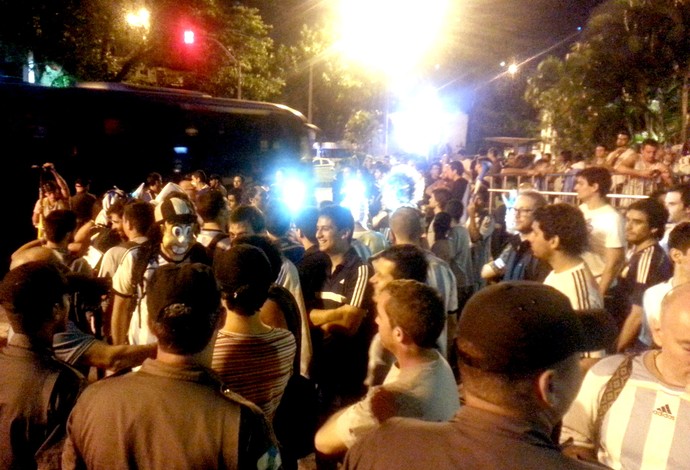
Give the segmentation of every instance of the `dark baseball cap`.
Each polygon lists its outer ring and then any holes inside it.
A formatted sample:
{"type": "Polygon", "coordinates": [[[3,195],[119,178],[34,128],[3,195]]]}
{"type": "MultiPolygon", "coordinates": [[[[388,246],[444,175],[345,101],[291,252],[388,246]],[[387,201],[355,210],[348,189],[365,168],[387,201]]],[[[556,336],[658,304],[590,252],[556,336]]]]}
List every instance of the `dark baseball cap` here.
{"type": "Polygon", "coordinates": [[[148,285],[146,294],[149,317],[149,321],[158,322],[165,319],[166,315],[177,315],[188,314],[197,317],[202,321],[218,311],[220,304],[220,296],[215,278],[210,267],[200,263],[192,263],[174,264],[170,263],[162,266],[155,270],[148,285]],[[174,313],[170,312],[166,313],[165,308],[174,304],[182,304],[189,309],[176,309],[174,313]]]}
{"type": "Polygon", "coordinates": [[[473,296],[467,303],[458,322],[456,345],[460,362],[488,372],[515,375],[528,374],[546,369],[576,353],[603,349],[609,346],[616,333],[612,323],[608,321],[608,316],[604,311],[575,312],[566,296],[554,288],[540,283],[524,281],[509,281],[486,287],[473,296]]]}
{"type": "Polygon", "coordinates": [[[270,263],[265,253],[260,248],[245,244],[240,244],[218,254],[214,262],[215,273],[222,291],[228,294],[233,294],[243,287],[249,288],[254,291],[267,293],[275,277],[272,272],[270,263]]]}

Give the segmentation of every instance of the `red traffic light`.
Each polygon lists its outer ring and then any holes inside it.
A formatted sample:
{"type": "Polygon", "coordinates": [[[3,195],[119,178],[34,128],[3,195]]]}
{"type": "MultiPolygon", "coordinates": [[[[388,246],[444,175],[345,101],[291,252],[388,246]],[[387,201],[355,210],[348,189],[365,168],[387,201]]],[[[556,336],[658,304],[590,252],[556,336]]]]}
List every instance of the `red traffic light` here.
{"type": "Polygon", "coordinates": [[[183,40],[184,44],[191,45],[195,43],[195,34],[193,30],[188,29],[183,31],[183,40]]]}

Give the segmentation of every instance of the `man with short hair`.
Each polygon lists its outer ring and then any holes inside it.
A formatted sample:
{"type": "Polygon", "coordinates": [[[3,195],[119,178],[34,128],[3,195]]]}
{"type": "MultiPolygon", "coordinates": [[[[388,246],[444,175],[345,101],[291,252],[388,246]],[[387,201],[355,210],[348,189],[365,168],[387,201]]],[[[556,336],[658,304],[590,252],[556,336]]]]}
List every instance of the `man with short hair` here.
{"type": "Polygon", "coordinates": [[[151,203],[150,202],[154,201],[163,188],[163,181],[162,177],[159,173],[155,172],[150,172],[147,176],[144,187],[144,190],[140,193],[139,197],[142,201],[151,203]]]}
{"type": "Polygon", "coordinates": [[[466,468],[477,469],[585,469],[593,466],[564,457],[553,437],[562,418],[576,394],[582,378],[578,360],[581,351],[600,348],[601,337],[584,331],[583,323],[573,311],[567,298],[555,289],[538,283],[522,281],[510,281],[486,287],[469,300],[459,320],[457,346],[465,402],[451,422],[429,423],[403,418],[392,418],[354,445],[345,458],[343,468],[360,470],[407,469],[441,470],[466,468]]]}
{"type": "Polygon", "coordinates": [[[459,161],[452,161],[444,165],[442,177],[449,182],[450,199],[456,199],[462,201],[467,207],[468,197],[468,189],[469,181],[464,177],[465,171],[464,165],[459,161]]]}
{"type": "Polygon", "coordinates": [[[98,211],[97,204],[97,197],[89,192],[90,181],[86,178],[80,178],[82,177],[76,179],[74,185],[75,191],[75,195],[70,197],[70,207],[77,215],[77,226],[80,227],[85,223],[95,218],[98,211]]]}
{"type": "Polygon", "coordinates": [[[123,233],[124,241],[106,251],[103,256],[99,266],[98,276],[103,277],[112,278],[120,265],[127,250],[148,240],[147,235],[151,227],[154,223],[154,209],[152,204],[139,200],[133,200],[124,205],[122,212],[118,215],[112,213],[113,225],[115,225],[114,218],[119,217],[118,226],[123,233]]]}
{"type": "Polygon", "coordinates": [[[199,233],[197,236],[197,242],[201,243],[206,248],[211,260],[215,258],[216,253],[229,249],[231,241],[227,229],[230,215],[225,198],[220,191],[206,191],[197,194],[196,207],[197,211],[202,220],[202,225],[199,233]]]}
{"type": "Polygon", "coordinates": [[[579,208],[583,212],[585,220],[590,227],[589,248],[582,256],[598,283],[600,296],[604,297],[614,281],[625,260],[625,249],[624,220],[620,213],[608,203],[606,198],[612,183],[610,172],[606,168],[596,167],[590,167],[579,172],[576,177],[575,190],[581,202],[579,208]]]}
{"type": "MultiPolygon", "coordinates": [[[[37,459],[44,455],[50,459],[52,453],[46,451],[59,447],[64,436],[64,426],[74,403],[84,384],[83,378],[78,372],[56,358],[51,348],[54,334],[65,330],[69,307],[69,290],[67,280],[56,264],[48,261],[32,261],[24,264],[10,271],[0,284],[0,303],[9,320],[13,333],[6,346],[0,353],[0,467],[11,469],[37,469],[37,459]]],[[[59,468],[59,458],[54,458],[46,468],[59,468]]]]}
{"type": "Polygon", "coordinates": [[[204,170],[195,170],[191,175],[191,181],[195,191],[196,199],[202,194],[211,190],[210,186],[208,184],[208,178],[204,170]]]}
{"type": "Polygon", "coordinates": [[[317,299],[309,314],[313,330],[312,337],[314,344],[314,378],[324,391],[326,407],[338,400],[343,400],[342,405],[351,403],[361,396],[366,369],[368,345],[371,339],[373,322],[369,314],[371,293],[368,283],[370,267],[358,257],[351,247],[354,220],[350,211],[342,206],[329,205],[320,210],[316,228],[316,236],[320,250],[328,256],[329,262],[326,280],[316,295],[317,299]]]}
{"type": "MultiPolygon", "coordinates": [[[[444,305],[447,315],[447,324],[439,338],[439,345],[444,356],[447,356],[449,350],[448,345],[453,339],[458,307],[458,297],[457,280],[448,264],[436,256],[428,250],[424,250],[426,260],[429,266],[427,272],[427,283],[438,291],[444,301],[444,305]]],[[[420,212],[415,208],[403,207],[396,210],[390,217],[390,226],[394,245],[402,245],[409,244],[421,248],[423,231],[420,212]]]]}
{"type": "Polygon", "coordinates": [[[545,261],[552,269],[543,282],[557,289],[568,297],[574,310],[604,309],[604,304],[593,276],[581,256],[586,247],[588,231],[583,215],[577,208],[565,203],[543,206],[535,211],[530,241],[534,256],[545,261]]]}
{"type": "Polygon", "coordinates": [[[231,240],[246,235],[264,235],[266,228],[264,215],[257,207],[249,205],[241,205],[230,213],[229,228],[229,233],[231,240]]]}
{"type": "Polygon", "coordinates": [[[437,214],[446,211],[446,205],[451,199],[451,192],[446,188],[438,188],[433,190],[429,199],[428,208],[432,210],[433,215],[432,219],[429,223],[426,235],[427,241],[427,245],[430,249],[434,245],[435,239],[435,233],[433,229],[433,222],[437,214]]]}
{"type": "Polygon", "coordinates": [[[654,347],[651,330],[651,325],[659,321],[661,303],[664,296],[673,288],[690,281],[690,222],[681,222],[674,227],[668,238],[668,255],[673,267],[673,275],[669,280],[650,287],[644,292],[642,304],[643,308],[643,317],[637,344],[633,347],[639,351],[654,347]]]}
{"type": "Polygon", "coordinates": [[[549,272],[549,265],[534,255],[530,245],[530,236],[532,232],[535,211],[547,204],[546,199],[539,193],[535,191],[526,191],[519,195],[513,208],[515,216],[515,229],[517,233],[511,236],[502,251],[499,257],[489,263],[485,264],[481,271],[482,278],[489,280],[525,280],[541,282],[545,279],[549,272]]]}
{"type": "Polygon", "coordinates": [[[382,345],[396,357],[396,362],[380,388],[375,388],[361,401],[332,415],[316,434],[315,441],[316,448],[320,453],[333,456],[340,456],[354,443],[391,416],[407,416],[429,421],[445,421],[451,418],[460,406],[455,380],[449,365],[435,348],[435,342],[445,323],[445,312],[440,298],[435,290],[418,281],[410,280],[393,280],[380,290],[377,299],[377,322],[382,345]],[[391,408],[384,413],[379,406],[379,401],[384,401],[391,408]]]}
{"type": "Polygon", "coordinates": [[[616,141],[616,148],[606,157],[605,166],[615,174],[612,180],[612,185],[615,192],[622,192],[623,186],[626,180],[625,174],[635,175],[634,167],[639,159],[639,155],[630,145],[631,136],[627,130],[622,130],[617,134],[616,141]]]}
{"type": "MultiPolygon", "coordinates": [[[[411,244],[400,244],[391,247],[374,256],[370,260],[374,273],[369,281],[373,287],[373,300],[377,302],[378,294],[393,280],[407,279],[426,283],[429,266],[424,251],[420,248],[411,244]]],[[[369,387],[382,384],[388,373],[395,359],[391,352],[385,349],[381,341],[380,335],[376,333],[369,347],[369,357],[367,378],[364,383],[369,387]]]]}
{"type": "Polygon", "coordinates": [[[626,213],[626,239],[631,248],[628,254],[628,261],[618,278],[616,287],[612,291],[612,302],[609,308],[614,318],[622,327],[617,343],[617,351],[622,352],[633,346],[640,330],[643,317],[642,303],[644,291],[648,288],[670,278],[672,274],[672,267],[667,255],[658,243],[664,231],[668,213],[663,204],[654,199],[642,199],[631,204],[626,213]]]}
{"type": "Polygon", "coordinates": [[[183,264],[168,264],[157,269],[150,280],[150,292],[146,299],[149,314],[147,321],[158,342],[157,358],[147,360],[139,371],[93,384],[77,403],[68,423],[68,437],[63,456],[63,468],[117,468],[130,467],[154,469],[183,468],[242,468],[275,469],[280,467],[280,457],[271,431],[260,410],[254,405],[226,389],[219,378],[210,368],[216,336],[226,317],[224,310],[220,308],[220,294],[211,268],[197,263],[183,264]]]}
{"type": "Polygon", "coordinates": [[[595,148],[593,157],[592,158],[590,166],[604,166],[606,162],[607,152],[606,146],[602,144],[598,144],[595,148]]]}
{"type": "MultiPolygon", "coordinates": [[[[307,307],[304,299],[299,272],[295,264],[280,251],[280,258],[281,264],[279,273],[275,283],[287,289],[293,297],[299,309],[301,321],[301,373],[308,377],[309,366],[312,356],[311,335],[309,329],[309,320],[307,307]]],[[[263,212],[254,206],[242,205],[230,213],[230,239],[234,240],[243,236],[260,235],[268,238],[266,230],[266,220],[263,212]]]]}
{"type": "Polygon", "coordinates": [[[212,174],[209,176],[209,180],[208,184],[211,190],[218,191],[222,194],[224,198],[227,197],[227,190],[223,184],[221,176],[217,174],[212,174]]]}
{"type": "Polygon", "coordinates": [[[84,274],[92,274],[91,268],[85,259],[78,256],[69,250],[70,243],[73,239],[77,226],[77,221],[76,214],[70,210],[54,210],[47,215],[44,220],[44,229],[46,242],[45,246],[53,251],[64,265],[68,267],[72,272],[84,274]]]}
{"type": "Polygon", "coordinates": [[[614,469],[628,468],[673,469],[687,468],[690,452],[685,438],[690,432],[690,423],[687,418],[690,411],[690,403],[687,399],[687,386],[690,381],[690,363],[686,347],[690,340],[690,284],[682,284],[672,289],[662,300],[660,322],[652,326],[653,339],[662,349],[648,351],[636,356],[615,355],[601,360],[588,371],[576,400],[564,418],[561,441],[573,443],[565,452],[583,459],[596,460],[614,469]]]}
{"type": "Polygon", "coordinates": [[[690,184],[684,183],[672,187],[666,192],[664,202],[669,214],[668,221],[666,225],[664,236],[660,242],[660,246],[669,254],[668,239],[671,230],[678,224],[685,221],[690,221],[690,184]]]}
{"type": "Polygon", "coordinates": [[[304,247],[300,244],[293,241],[289,235],[292,220],[290,210],[284,202],[272,199],[267,204],[264,212],[266,224],[266,229],[268,236],[273,242],[277,243],[282,254],[289,260],[296,265],[301,259],[305,251],[304,247]]]}
{"type": "MultiPolygon", "coordinates": [[[[95,304],[101,303],[102,296],[108,292],[109,284],[87,276],[69,274],[68,279],[71,304],[65,329],[55,333],[52,342],[52,349],[57,358],[76,368],[80,372],[87,376],[91,367],[118,372],[124,369],[140,365],[146,358],[155,356],[156,348],[152,345],[139,346],[129,345],[109,345],[106,341],[98,339],[91,333],[92,327],[84,313],[95,304]]],[[[62,267],[55,253],[44,247],[35,247],[23,251],[11,261],[10,270],[32,262],[48,262],[62,267]]]]}

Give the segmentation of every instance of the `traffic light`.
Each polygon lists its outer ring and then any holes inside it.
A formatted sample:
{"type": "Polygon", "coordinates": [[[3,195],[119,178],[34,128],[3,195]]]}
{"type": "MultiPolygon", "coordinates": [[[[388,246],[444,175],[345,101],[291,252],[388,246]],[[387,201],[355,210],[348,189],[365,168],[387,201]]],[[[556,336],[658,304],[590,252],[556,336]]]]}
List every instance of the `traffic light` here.
{"type": "Polygon", "coordinates": [[[183,32],[183,40],[184,44],[189,45],[193,45],[195,42],[195,33],[193,30],[189,29],[185,29],[183,32]]]}

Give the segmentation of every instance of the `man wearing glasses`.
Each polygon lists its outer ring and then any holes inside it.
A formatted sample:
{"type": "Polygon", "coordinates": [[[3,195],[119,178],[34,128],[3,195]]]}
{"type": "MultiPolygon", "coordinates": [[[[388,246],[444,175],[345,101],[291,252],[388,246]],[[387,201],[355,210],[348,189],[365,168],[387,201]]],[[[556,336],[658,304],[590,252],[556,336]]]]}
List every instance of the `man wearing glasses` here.
{"type": "Polygon", "coordinates": [[[481,276],[488,281],[526,280],[543,282],[550,270],[548,264],[534,256],[528,238],[532,232],[535,210],[546,205],[547,201],[541,194],[535,191],[528,191],[523,193],[517,198],[514,208],[516,234],[511,237],[503,248],[499,257],[484,266],[481,271],[481,276]]]}

